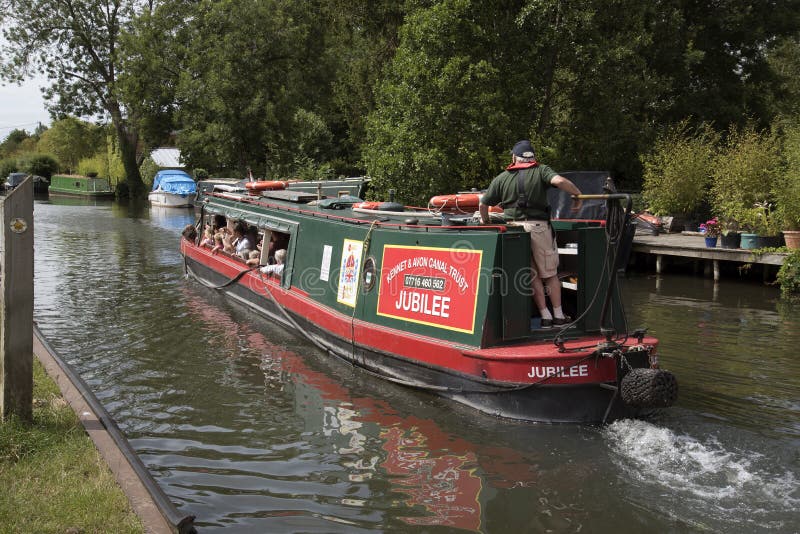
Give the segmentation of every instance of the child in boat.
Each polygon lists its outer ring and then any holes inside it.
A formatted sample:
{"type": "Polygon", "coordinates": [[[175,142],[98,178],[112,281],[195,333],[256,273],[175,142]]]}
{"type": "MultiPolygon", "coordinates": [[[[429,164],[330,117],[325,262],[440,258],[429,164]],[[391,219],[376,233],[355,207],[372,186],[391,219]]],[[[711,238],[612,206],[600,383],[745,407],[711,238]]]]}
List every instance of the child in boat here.
{"type": "Polygon", "coordinates": [[[267,274],[273,274],[279,276],[281,275],[284,267],[284,262],[286,253],[286,249],[280,249],[275,252],[275,256],[276,264],[272,265],[265,266],[260,269],[261,272],[267,274]]]}
{"type": "Polygon", "coordinates": [[[214,246],[214,237],[213,230],[208,224],[204,231],[203,238],[199,246],[207,247],[211,247],[210,248],[214,246]]]}
{"type": "Polygon", "coordinates": [[[222,233],[218,233],[213,236],[214,242],[211,253],[215,254],[221,250],[224,250],[224,242],[222,233]]]}

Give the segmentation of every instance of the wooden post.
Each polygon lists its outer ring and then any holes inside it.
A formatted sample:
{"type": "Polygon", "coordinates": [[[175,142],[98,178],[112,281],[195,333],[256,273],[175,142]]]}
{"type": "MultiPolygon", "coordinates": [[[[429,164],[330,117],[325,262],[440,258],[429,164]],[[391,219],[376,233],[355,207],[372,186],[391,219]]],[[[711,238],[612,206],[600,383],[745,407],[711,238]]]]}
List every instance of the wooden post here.
{"type": "Polygon", "coordinates": [[[33,180],[29,176],[4,198],[0,197],[0,219],[2,226],[0,233],[0,418],[4,419],[13,414],[28,422],[32,417],[32,398],[33,380],[32,375],[33,349],[33,180]]]}

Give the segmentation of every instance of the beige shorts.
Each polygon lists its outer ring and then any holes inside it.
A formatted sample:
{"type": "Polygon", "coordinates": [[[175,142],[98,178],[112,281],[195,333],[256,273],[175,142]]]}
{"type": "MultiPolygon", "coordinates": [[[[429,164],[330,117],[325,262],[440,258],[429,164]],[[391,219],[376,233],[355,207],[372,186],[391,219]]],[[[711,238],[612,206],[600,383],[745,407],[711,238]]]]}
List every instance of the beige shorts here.
{"type": "Polygon", "coordinates": [[[532,267],[541,279],[547,279],[557,275],[557,272],[559,259],[556,242],[549,222],[543,221],[516,221],[514,225],[522,226],[531,235],[532,263],[532,267]]]}

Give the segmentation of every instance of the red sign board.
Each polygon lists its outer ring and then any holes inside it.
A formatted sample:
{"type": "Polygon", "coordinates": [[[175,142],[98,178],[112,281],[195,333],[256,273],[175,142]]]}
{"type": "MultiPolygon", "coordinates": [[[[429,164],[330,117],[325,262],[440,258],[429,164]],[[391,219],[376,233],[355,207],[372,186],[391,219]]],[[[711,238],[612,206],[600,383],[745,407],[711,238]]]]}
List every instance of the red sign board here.
{"type": "Polygon", "coordinates": [[[462,332],[473,333],[477,300],[482,251],[476,250],[386,245],[383,252],[377,314],[462,332]]]}

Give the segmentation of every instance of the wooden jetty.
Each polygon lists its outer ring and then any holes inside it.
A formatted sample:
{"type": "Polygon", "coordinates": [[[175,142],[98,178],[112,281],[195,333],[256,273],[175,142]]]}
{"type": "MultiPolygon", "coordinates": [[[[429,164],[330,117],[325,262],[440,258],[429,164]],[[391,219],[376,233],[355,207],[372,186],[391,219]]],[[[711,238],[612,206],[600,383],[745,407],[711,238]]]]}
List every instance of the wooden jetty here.
{"type": "Polygon", "coordinates": [[[649,233],[636,233],[631,251],[635,254],[655,255],[656,271],[660,275],[664,269],[664,256],[678,257],[705,263],[705,272],[713,272],[713,277],[716,282],[720,279],[720,261],[735,262],[741,264],[759,264],[765,266],[764,274],[766,280],[769,270],[766,266],[772,266],[781,267],[788,253],[773,253],[755,254],[752,250],[740,249],[711,248],[705,246],[705,240],[702,234],[695,232],[681,232],[683,233],[653,235],[649,233]]]}

